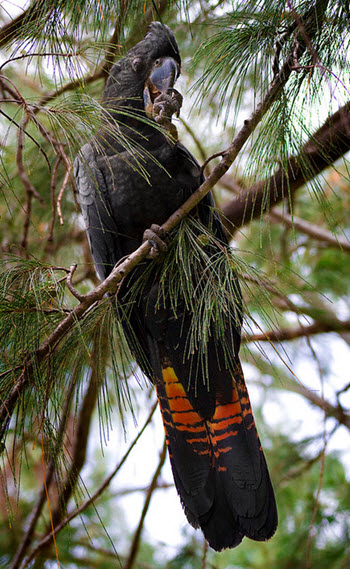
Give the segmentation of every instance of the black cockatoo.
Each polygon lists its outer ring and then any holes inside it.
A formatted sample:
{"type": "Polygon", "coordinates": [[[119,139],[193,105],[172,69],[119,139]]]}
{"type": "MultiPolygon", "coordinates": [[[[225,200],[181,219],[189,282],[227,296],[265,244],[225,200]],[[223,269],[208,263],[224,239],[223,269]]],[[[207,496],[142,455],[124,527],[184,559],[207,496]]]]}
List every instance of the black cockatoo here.
{"type": "MultiPolygon", "coordinates": [[[[217,551],[238,545],[245,536],[258,541],[266,540],[274,534],[277,524],[276,504],[265,459],[257,433],[238,355],[241,330],[241,298],[237,276],[231,272],[235,290],[235,319],[223,315],[224,329],[231,351],[229,359],[216,335],[208,330],[204,365],[200,364],[200,356],[192,349],[188,349],[188,331],[192,324],[193,310],[179,295],[175,307],[169,298],[158,303],[157,267],[162,261],[144,260],[125,278],[118,293],[118,304],[128,312],[123,325],[130,348],[143,371],[155,385],[160,405],[175,484],[188,520],[196,528],[200,527],[211,547],[217,551]],[[133,297],[130,292],[142,273],[150,267],[151,262],[156,267],[147,281],[133,297]]],[[[173,87],[181,68],[180,54],[174,35],[167,26],[154,22],[149,27],[146,36],[113,66],[103,94],[103,104],[106,109],[101,129],[95,138],[81,149],[74,166],[78,194],[98,275],[104,280],[120,259],[140,246],[150,226],[154,232],[203,183],[203,176],[195,159],[176,138],[176,130],[170,116],[180,110],[181,97],[173,87]],[[114,119],[118,120],[115,135],[109,127],[114,119]],[[140,163],[146,174],[140,173],[140,163]]],[[[219,218],[213,211],[212,195],[207,195],[191,214],[210,230],[214,238],[211,244],[203,245],[209,258],[229,247],[219,218]]],[[[193,275],[194,282],[206,274],[203,266],[203,275],[193,275]]],[[[163,243],[154,239],[154,245],[163,243]]]]}

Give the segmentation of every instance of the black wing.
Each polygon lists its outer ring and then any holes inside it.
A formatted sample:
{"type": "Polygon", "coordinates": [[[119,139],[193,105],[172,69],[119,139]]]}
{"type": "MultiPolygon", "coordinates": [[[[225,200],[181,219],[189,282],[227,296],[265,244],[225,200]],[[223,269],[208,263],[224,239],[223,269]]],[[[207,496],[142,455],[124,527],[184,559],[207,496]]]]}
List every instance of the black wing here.
{"type": "Polygon", "coordinates": [[[106,186],[104,177],[96,162],[95,151],[91,144],[86,144],[80,151],[74,163],[74,174],[78,193],[78,197],[85,223],[90,244],[91,251],[95,262],[98,275],[102,281],[106,278],[122,255],[117,228],[110,205],[108,189],[106,186]]]}

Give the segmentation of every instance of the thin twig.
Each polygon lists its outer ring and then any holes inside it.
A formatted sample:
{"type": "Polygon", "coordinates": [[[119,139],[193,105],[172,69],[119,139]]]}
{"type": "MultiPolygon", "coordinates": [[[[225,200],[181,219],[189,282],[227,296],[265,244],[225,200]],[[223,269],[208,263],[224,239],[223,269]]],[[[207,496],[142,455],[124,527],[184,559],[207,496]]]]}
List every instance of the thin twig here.
{"type": "MultiPolygon", "coordinates": [[[[71,462],[69,469],[62,484],[62,491],[60,492],[59,501],[52,515],[53,527],[57,526],[62,520],[66,506],[74,491],[78,482],[80,473],[85,463],[87,446],[93,413],[97,401],[99,384],[98,377],[98,370],[100,365],[103,366],[104,362],[98,361],[96,345],[93,345],[92,356],[90,365],[91,373],[87,388],[81,405],[76,423],[73,446],[70,458],[71,462]]],[[[106,361],[107,355],[107,336],[103,336],[104,348],[101,350],[102,356],[106,361]]],[[[94,339],[94,344],[99,340],[94,339]]],[[[49,533],[49,527],[46,532],[49,533]]]]}
{"type": "MultiPolygon", "coordinates": [[[[28,249],[28,235],[31,216],[32,208],[32,199],[34,195],[42,202],[41,198],[30,181],[25,171],[23,161],[23,130],[22,128],[18,130],[18,136],[16,158],[17,165],[19,178],[20,178],[22,182],[25,189],[26,193],[25,216],[23,226],[22,236],[20,244],[21,246],[26,252],[28,254],[27,247],[28,249]]],[[[27,124],[27,118],[25,118],[23,122],[24,125],[27,124]]]]}
{"type": "Polygon", "coordinates": [[[218,157],[222,157],[225,153],[225,151],[220,151],[218,152],[217,152],[205,159],[200,169],[200,175],[202,175],[206,167],[209,163],[209,162],[218,157]]]}
{"type": "MultiPolygon", "coordinates": [[[[46,492],[44,484],[43,486],[35,506],[29,518],[28,526],[26,531],[17,550],[14,558],[9,569],[17,569],[23,559],[28,548],[33,540],[34,532],[46,500],[46,492]]],[[[69,386],[66,393],[65,402],[62,410],[60,426],[57,435],[57,439],[55,453],[58,452],[62,445],[69,412],[77,378],[77,369],[81,366],[76,365],[73,371],[69,386]]],[[[50,487],[55,471],[55,462],[51,456],[46,473],[46,488],[50,487]]]]}
{"type": "Polygon", "coordinates": [[[15,61],[22,60],[27,58],[42,57],[64,57],[68,58],[77,57],[81,54],[78,52],[74,53],[74,52],[63,53],[57,52],[32,52],[30,53],[25,53],[19,56],[12,57],[6,60],[0,67],[0,71],[7,65],[15,61]]]}
{"type": "MultiPolygon", "coordinates": [[[[114,469],[93,495],[80,506],[74,510],[54,528],[55,534],[56,535],[71,521],[85,510],[89,505],[93,504],[108,486],[114,478],[128,458],[132,450],[135,446],[147,427],[151,421],[157,405],[157,401],[153,406],[142,428],[129,447],[127,451],[114,469]]],[[[22,564],[21,569],[25,569],[37,556],[43,548],[49,544],[52,538],[51,532],[40,540],[38,544],[27,559],[24,564],[22,564]]]]}
{"type": "Polygon", "coordinates": [[[124,565],[124,569],[132,569],[137,555],[140,543],[141,535],[143,529],[146,516],[148,511],[152,496],[155,490],[157,485],[157,481],[159,477],[165,461],[167,447],[166,442],[164,439],[163,447],[160,456],[159,462],[156,470],[153,477],[146,496],[143,508],[138,526],[134,534],[128,558],[124,565]]]}
{"type": "Polygon", "coordinates": [[[282,222],[289,227],[296,229],[304,233],[317,240],[327,243],[329,247],[334,247],[350,253],[350,242],[346,237],[336,236],[331,232],[326,230],[299,217],[282,212],[279,208],[273,208],[270,213],[270,217],[274,218],[282,222]]]}
{"type": "Polygon", "coordinates": [[[72,294],[80,301],[82,301],[85,297],[78,292],[74,286],[72,282],[72,279],[75,272],[77,268],[77,264],[75,263],[70,266],[70,267],[66,277],[66,281],[67,287],[72,294]]]}
{"type": "Polygon", "coordinates": [[[66,165],[67,170],[70,172],[72,168],[71,161],[67,156],[65,152],[63,144],[53,136],[49,130],[41,123],[37,117],[34,111],[28,108],[28,114],[30,118],[37,127],[40,132],[45,139],[50,143],[57,154],[61,155],[62,158],[66,165]]]}
{"type": "MultiPolygon", "coordinates": [[[[24,208],[25,212],[25,216],[23,226],[22,236],[20,244],[22,249],[26,251],[26,255],[28,256],[28,236],[31,217],[32,209],[32,200],[33,194],[27,190],[26,197],[26,203],[24,208]]],[[[23,182],[21,174],[20,175],[23,182]]]]}
{"type": "Polygon", "coordinates": [[[207,561],[208,547],[208,543],[206,539],[203,539],[203,548],[201,564],[201,569],[206,569],[207,567],[207,561]]]}
{"type": "MultiPolygon", "coordinates": [[[[113,492],[113,497],[119,497],[137,493],[144,493],[148,491],[149,487],[149,485],[145,486],[127,488],[113,492]]],[[[168,482],[160,482],[162,483],[157,483],[156,488],[156,490],[164,490],[175,487],[173,482],[166,483],[168,482]]]]}
{"type": "Polygon", "coordinates": [[[340,424],[344,426],[350,431],[350,415],[344,411],[344,409],[339,405],[335,406],[323,397],[322,397],[316,392],[311,390],[291,378],[290,381],[284,381],[282,386],[284,390],[299,394],[306,399],[312,404],[325,412],[328,417],[332,417],[340,424]]]}
{"type": "Polygon", "coordinates": [[[207,158],[204,148],[199,139],[196,135],[194,131],[188,123],[189,122],[185,121],[182,117],[180,117],[180,121],[183,125],[193,140],[197,148],[202,161],[204,162],[207,158]]]}
{"type": "Polygon", "coordinates": [[[56,217],[55,188],[56,190],[57,173],[59,165],[62,159],[62,155],[58,155],[52,170],[51,181],[50,186],[51,208],[51,223],[50,223],[48,239],[47,240],[50,245],[53,240],[53,234],[56,217]]]}
{"type": "Polygon", "coordinates": [[[46,484],[45,463],[45,456],[44,451],[43,436],[41,436],[41,451],[42,465],[45,491],[48,508],[49,515],[54,546],[57,564],[57,569],[60,569],[60,566],[57,546],[56,539],[54,531],[54,527],[52,515],[51,510],[50,498],[49,497],[48,488],[46,484]]]}
{"type": "Polygon", "coordinates": [[[25,126],[27,125],[28,121],[27,117],[25,117],[18,131],[18,137],[16,158],[18,173],[28,196],[29,194],[39,200],[43,205],[44,201],[33,185],[30,181],[25,171],[23,160],[23,150],[24,146],[23,139],[23,134],[25,131],[25,126]]]}
{"type": "MultiPolygon", "coordinates": [[[[36,144],[43,155],[47,164],[48,164],[49,170],[51,170],[51,165],[49,160],[45,152],[37,142],[24,128],[28,123],[29,118],[32,114],[30,107],[27,102],[11,79],[3,75],[0,75],[0,82],[5,91],[9,92],[11,96],[18,99],[18,103],[23,107],[26,117],[22,121],[23,124],[19,124],[13,119],[7,115],[3,111],[2,113],[11,122],[16,125],[19,130],[25,132],[28,137],[36,144]]],[[[40,201],[41,197],[36,196],[40,201]]]]}
{"type": "MultiPolygon", "coordinates": [[[[320,470],[318,486],[315,498],[315,503],[306,546],[306,569],[311,569],[311,550],[314,537],[314,529],[319,506],[319,501],[323,483],[327,442],[328,444],[326,427],[327,415],[326,410],[324,410],[323,431],[323,446],[321,456],[320,470]]],[[[319,372],[321,383],[321,397],[324,398],[324,376],[323,371],[316,353],[309,338],[307,341],[313,357],[316,361],[319,372]]]]}
{"type": "Polygon", "coordinates": [[[69,162],[59,194],[57,200],[57,212],[59,217],[60,223],[62,226],[64,224],[62,212],[61,207],[61,203],[64,193],[65,190],[69,181],[70,175],[72,168],[72,164],[69,162]]]}
{"type": "Polygon", "coordinates": [[[23,130],[27,137],[32,140],[34,144],[38,147],[39,150],[43,155],[48,165],[50,165],[50,163],[46,154],[44,151],[35,139],[35,138],[30,135],[21,125],[10,116],[2,110],[0,108],[0,114],[4,116],[7,120],[15,125],[19,130],[23,130]]]}
{"type": "Polygon", "coordinates": [[[282,328],[254,334],[246,334],[242,336],[242,343],[267,341],[270,342],[281,342],[304,337],[309,337],[313,335],[332,332],[340,333],[341,332],[350,332],[350,320],[343,321],[335,319],[329,322],[315,322],[307,326],[302,325],[295,328],[282,328]]]}

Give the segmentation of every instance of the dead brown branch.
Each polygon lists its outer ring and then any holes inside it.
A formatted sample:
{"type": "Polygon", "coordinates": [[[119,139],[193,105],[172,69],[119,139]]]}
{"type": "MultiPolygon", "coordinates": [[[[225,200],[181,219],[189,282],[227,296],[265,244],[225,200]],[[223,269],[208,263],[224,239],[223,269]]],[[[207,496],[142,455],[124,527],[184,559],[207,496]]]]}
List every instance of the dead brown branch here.
{"type": "Polygon", "coordinates": [[[323,397],[319,395],[316,391],[312,391],[303,385],[294,380],[289,384],[283,382],[282,388],[285,390],[300,394],[302,396],[315,406],[321,409],[326,413],[327,417],[331,417],[335,418],[338,423],[345,426],[346,428],[350,430],[350,415],[345,412],[343,408],[339,405],[333,405],[323,397]]]}
{"type": "Polygon", "coordinates": [[[42,198],[33,185],[30,181],[24,167],[23,154],[24,145],[23,136],[24,131],[25,133],[25,128],[28,123],[28,118],[26,117],[23,121],[18,130],[18,137],[16,159],[18,171],[18,174],[21,180],[26,191],[27,196],[35,197],[40,203],[44,203],[42,198]]]}
{"type": "Polygon", "coordinates": [[[62,157],[59,155],[56,159],[55,163],[53,167],[52,172],[50,186],[51,208],[51,220],[49,230],[49,234],[47,239],[49,246],[53,241],[53,236],[54,228],[56,217],[56,211],[55,192],[57,180],[57,173],[62,157]]]}
{"type": "MultiPolygon", "coordinates": [[[[52,514],[52,522],[54,527],[59,524],[63,517],[65,509],[78,483],[80,473],[85,463],[87,446],[93,412],[95,408],[97,400],[99,384],[98,375],[98,367],[101,362],[97,362],[97,358],[96,354],[99,350],[94,346],[92,350],[91,367],[91,373],[88,385],[79,412],[74,433],[73,446],[70,457],[71,463],[68,471],[62,484],[62,490],[60,493],[60,503],[56,507],[52,514]]],[[[102,354],[106,357],[107,351],[107,338],[104,339],[106,349],[102,350],[102,354]]],[[[51,528],[47,528],[48,534],[51,528]]]]}
{"type": "Polygon", "coordinates": [[[64,222],[61,207],[61,202],[66,188],[70,178],[70,174],[72,169],[72,165],[66,156],[67,171],[66,169],[66,171],[59,194],[57,200],[57,211],[61,226],[65,223],[64,222]]]}
{"type": "Polygon", "coordinates": [[[317,226],[303,219],[285,212],[283,212],[278,208],[273,208],[270,213],[271,218],[279,220],[288,227],[293,228],[319,241],[326,243],[328,246],[343,250],[350,253],[350,241],[344,237],[335,235],[331,232],[317,226]]]}
{"type": "Polygon", "coordinates": [[[67,274],[66,281],[67,286],[70,292],[80,301],[82,301],[84,297],[77,290],[73,285],[72,280],[74,274],[77,268],[77,264],[75,263],[71,265],[67,274]]]}

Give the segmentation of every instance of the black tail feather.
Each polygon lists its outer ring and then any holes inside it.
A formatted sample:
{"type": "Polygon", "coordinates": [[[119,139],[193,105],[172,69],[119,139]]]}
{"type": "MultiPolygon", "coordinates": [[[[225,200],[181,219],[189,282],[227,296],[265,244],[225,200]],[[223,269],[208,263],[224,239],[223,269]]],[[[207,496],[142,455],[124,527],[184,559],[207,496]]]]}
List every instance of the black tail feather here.
{"type": "Polygon", "coordinates": [[[258,541],[268,540],[274,533],[277,526],[277,511],[272,487],[265,459],[257,433],[243,376],[239,367],[233,381],[231,401],[217,402],[215,413],[211,419],[203,419],[193,408],[173,368],[167,367],[162,370],[162,379],[157,381],[157,390],[161,408],[175,483],[186,515],[190,523],[196,528],[201,528],[210,546],[217,551],[237,546],[245,536],[258,541]]]}

